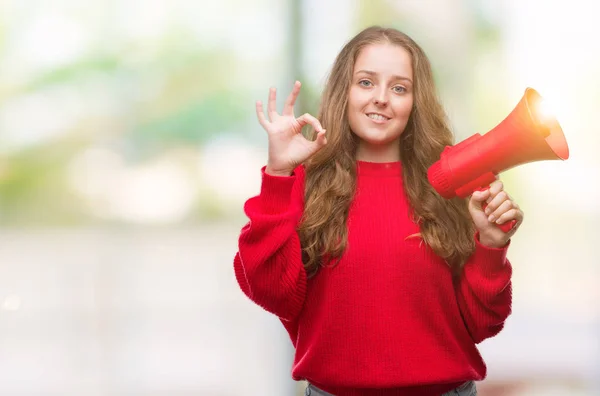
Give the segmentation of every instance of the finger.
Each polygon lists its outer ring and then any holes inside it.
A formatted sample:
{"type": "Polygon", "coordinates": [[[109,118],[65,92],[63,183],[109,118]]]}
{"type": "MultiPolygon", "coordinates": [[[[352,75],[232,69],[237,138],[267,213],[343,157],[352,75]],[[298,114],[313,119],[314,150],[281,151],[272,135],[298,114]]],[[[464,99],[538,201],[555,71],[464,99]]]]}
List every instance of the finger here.
{"type": "Polygon", "coordinates": [[[470,201],[470,205],[477,209],[482,210],[482,206],[483,204],[488,198],[490,194],[489,189],[485,189],[485,190],[478,191],[474,191],[471,197],[470,201]]]}
{"type": "MultiPolygon", "coordinates": [[[[500,218],[505,213],[513,209],[517,209],[513,207],[515,206],[511,200],[504,200],[506,201],[502,202],[498,208],[490,214],[489,213],[488,221],[493,222],[500,218]]],[[[487,209],[486,207],[486,211],[487,213],[487,209]]]]}
{"type": "Polygon", "coordinates": [[[306,113],[301,116],[297,118],[297,120],[302,128],[304,126],[308,124],[309,124],[314,128],[316,132],[320,132],[324,130],[320,123],[318,119],[311,115],[307,113],[306,113]]]}
{"type": "Polygon", "coordinates": [[[490,195],[490,193],[489,189],[484,189],[486,190],[482,190],[474,191],[472,195],[472,200],[473,200],[480,203],[484,202],[490,195]]]}
{"type": "Polygon", "coordinates": [[[513,236],[517,231],[521,225],[523,221],[524,216],[523,212],[519,209],[518,210],[518,205],[514,205],[517,206],[516,211],[517,211],[514,219],[510,220],[500,219],[498,221],[510,222],[515,221],[515,223],[507,234],[509,238],[513,236]]]}
{"type": "Polygon", "coordinates": [[[506,212],[501,215],[495,222],[498,224],[503,224],[509,221],[516,220],[518,225],[522,222],[523,218],[523,214],[524,213],[517,209],[513,208],[506,212]]]}
{"type": "Polygon", "coordinates": [[[301,83],[298,81],[296,81],[292,90],[292,91],[287,98],[284,107],[282,114],[285,115],[293,115],[294,108],[295,102],[297,98],[301,88],[301,83]]]}
{"type": "Polygon", "coordinates": [[[263,105],[261,101],[257,101],[256,104],[256,109],[257,115],[259,122],[263,128],[267,128],[268,121],[266,119],[263,108],[263,105]]]}
{"type": "Polygon", "coordinates": [[[517,213],[516,218],[517,222],[515,228],[521,225],[524,219],[524,212],[521,210],[517,208],[517,213]]]}
{"type": "Polygon", "coordinates": [[[316,144],[319,148],[327,144],[326,131],[327,130],[322,130],[322,131],[318,133],[316,138],[315,141],[316,144]]]}
{"type": "Polygon", "coordinates": [[[276,89],[275,87],[271,87],[269,93],[268,105],[267,109],[270,122],[271,120],[272,122],[277,115],[276,108],[276,89]]]}
{"type": "Polygon", "coordinates": [[[488,201],[487,206],[485,210],[486,215],[490,215],[492,213],[497,210],[504,201],[509,200],[509,198],[506,192],[505,191],[501,191],[491,198],[488,198],[487,201],[488,201]]]}
{"type": "Polygon", "coordinates": [[[504,187],[502,181],[498,179],[496,180],[490,184],[489,188],[490,192],[490,196],[488,199],[488,204],[499,192],[503,191],[504,187]]]}

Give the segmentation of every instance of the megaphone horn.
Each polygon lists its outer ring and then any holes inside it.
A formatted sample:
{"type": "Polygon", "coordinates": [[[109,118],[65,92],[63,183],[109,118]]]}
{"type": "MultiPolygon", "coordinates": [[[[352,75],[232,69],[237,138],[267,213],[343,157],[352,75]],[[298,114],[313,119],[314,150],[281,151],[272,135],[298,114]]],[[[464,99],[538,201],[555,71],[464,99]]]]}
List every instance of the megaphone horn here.
{"type": "Polygon", "coordinates": [[[543,99],[537,91],[531,88],[527,88],[521,100],[509,115],[493,129],[484,135],[476,134],[454,146],[446,147],[442,153],[440,159],[428,169],[428,178],[431,184],[440,195],[448,199],[458,196],[463,198],[468,196],[477,190],[490,185],[496,178],[497,174],[519,165],[531,162],[545,160],[566,160],[569,156],[569,149],[561,127],[554,116],[545,111],[543,99]]]}
{"type": "MultiPolygon", "coordinates": [[[[544,160],[566,160],[569,156],[569,149],[561,127],[555,117],[547,111],[543,99],[537,91],[531,88],[527,88],[521,100],[509,115],[493,129],[484,135],[476,134],[454,146],[447,146],[441,154],[440,159],[428,169],[428,178],[430,183],[441,196],[447,199],[458,197],[465,198],[477,190],[483,189],[490,185],[500,173],[521,164],[544,160]]],[[[514,226],[514,220],[499,227],[506,232],[514,226]]]]}

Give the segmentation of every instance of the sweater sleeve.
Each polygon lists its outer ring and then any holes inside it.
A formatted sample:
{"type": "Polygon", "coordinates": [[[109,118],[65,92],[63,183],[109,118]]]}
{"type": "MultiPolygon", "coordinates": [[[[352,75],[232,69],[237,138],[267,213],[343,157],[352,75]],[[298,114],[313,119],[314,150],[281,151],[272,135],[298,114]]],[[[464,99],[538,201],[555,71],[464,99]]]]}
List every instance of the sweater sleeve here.
{"type": "Polygon", "coordinates": [[[246,201],[244,210],[249,222],[242,228],[238,243],[238,251],[234,259],[234,270],[237,281],[241,289],[253,302],[282,319],[288,321],[294,319],[299,313],[304,303],[306,292],[306,273],[303,265],[300,241],[296,230],[303,212],[304,172],[302,167],[298,167],[290,177],[279,177],[266,174],[263,166],[261,190],[259,195],[246,201]]]}
{"type": "Polygon", "coordinates": [[[511,312],[512,302],[512,267],[506,256],[509,244],[502,248],[492,248],[482,245],[479,241],[478,235],[475,235],[476,247],[474,252],[465,264],[462,271],[455,284],[456,295],[462,316],[468,330],[474,342],[479,343],[486,339],[494,336],[500,332],[504,326],[505,321],[511,312]]]}

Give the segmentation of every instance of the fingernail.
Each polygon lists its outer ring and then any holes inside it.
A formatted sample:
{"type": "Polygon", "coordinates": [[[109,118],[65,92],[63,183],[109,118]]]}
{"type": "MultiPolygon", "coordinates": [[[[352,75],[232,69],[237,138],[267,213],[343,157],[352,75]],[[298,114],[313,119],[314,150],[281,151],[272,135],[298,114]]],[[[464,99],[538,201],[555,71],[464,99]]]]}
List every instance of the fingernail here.
{"type": "Polygon", "coordinates": [[[495,218],[495,217],[494,215],[490,215],[488,218],[489,223],[490,222],[494,222],[495,218]]]}
{"type": "Polygon", "coordinates": [[[486,208],[484,212],[485,212],[486,215],[489,215],[490,213],[490,209],[488,208],[486,208]]]}

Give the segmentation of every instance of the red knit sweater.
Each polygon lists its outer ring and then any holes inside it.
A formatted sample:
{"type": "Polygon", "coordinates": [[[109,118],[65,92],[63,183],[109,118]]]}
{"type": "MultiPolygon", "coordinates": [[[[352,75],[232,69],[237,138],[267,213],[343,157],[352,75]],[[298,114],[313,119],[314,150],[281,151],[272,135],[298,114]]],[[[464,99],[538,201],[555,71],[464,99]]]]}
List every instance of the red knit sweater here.
{"type": "Polygon", "coordinates": [[[242,230],[239,240],[239,250],[234,259],[235,274],[242,291],[255,303],[279,317],[289,334],[296,351],[292,372],[294,380],[306,379],[321,389],[337,395],[439,395],[469,380],[482,380],[487,369],[476,347],[478,342],[498,334],[511,310],[511,267],[506,257],[506,249],[487,248],[476,240],[476,250],[465,265],[459,277],[453,278],[449,267],[419,238],[406,238],[420,231],[418,225],[411,221],[410,209],[404,193],[400,162],[378,164],[358,161],[357,193],[348,217],[348,248],[337,266],[322,267],[316,276],[308,279],[302,263],[300,243],[296,230],[303,212],[304,172],[301,166],[289,177],[274,177],[263,172],[260,194],[246,201],[244,209],[250,221],[242,230]]]}

